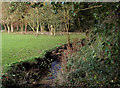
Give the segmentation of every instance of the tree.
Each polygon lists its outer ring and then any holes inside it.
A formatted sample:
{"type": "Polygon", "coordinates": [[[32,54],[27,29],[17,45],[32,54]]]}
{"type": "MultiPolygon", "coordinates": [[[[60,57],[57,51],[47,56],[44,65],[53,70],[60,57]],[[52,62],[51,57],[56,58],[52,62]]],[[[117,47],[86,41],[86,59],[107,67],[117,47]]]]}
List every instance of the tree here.
{"type": "Polygon", "coordinates": [[[6,23],[7,27],[8,28],[4,27],[8,30],[8,34],[10,31],[10,23],[11,19],[10,18],[11,14],[10,3],[6,2],[5,1],[2,5],[3,9],[2,8],[3,12],[2,10],[3,14],[2,12],[3,16],[2,19],[4,20],[2,21],[5,26],[6,23]]]}
{"type": "Polygon", "coordinates": [[[25,18],[32,29],[34,31],[37,29],[35,28],[39,26],[37,24],[38,18],[37,19],[38,15],[37,13],[36,15],[36,11],[35,8],[32,8],[28,10],[28,13],[25,17],[25,18]],[[31,13],[32,13],[32,14],[31,15],[31,13]]]}
{"type": "MultiPolygon", "coordinates": [[[[14,9],[13,13],[16,18],[15,20],[17,21],[14,21],[20,23],[19,26],[20,26],[22,31],[24,31],[23,25],[24,26],[25,24],[25,31],[27,31],[27,20],[25,18],[26,15],[29,7],[29,3],[25,2],[19,2],[21,3],[16,2],[12,2],[14,3],[11,3],[13,9],[14,9]]],[[[18,29],[18,24],[17,27],[18,29]]]]}

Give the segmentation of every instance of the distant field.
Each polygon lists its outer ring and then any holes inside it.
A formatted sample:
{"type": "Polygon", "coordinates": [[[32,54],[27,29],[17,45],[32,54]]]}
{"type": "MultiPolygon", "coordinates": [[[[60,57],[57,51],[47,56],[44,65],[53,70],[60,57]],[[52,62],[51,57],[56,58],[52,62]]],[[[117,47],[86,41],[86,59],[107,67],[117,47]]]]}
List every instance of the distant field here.
{"type": "MultiPolygon", "coordinates": [[[[49,49],[55,46],[55,45],[59,45],[63,43],[66,43],[66,36],[60,35],[55,36],[45,35],[39,35],[38,37],[34,35],[29,35],[31,34],[27,35],[19,34],[14,34],[2,33],[2,62],[3,66],[6,64],[10,64],[17,61],[29,58],[34,56],[38,56],[43,50],[49,49]]],[[[80,38],[84,38],[86,36],[83,34],[74,34],[70,35],[71,39],[78,37],[80,38]]]]}

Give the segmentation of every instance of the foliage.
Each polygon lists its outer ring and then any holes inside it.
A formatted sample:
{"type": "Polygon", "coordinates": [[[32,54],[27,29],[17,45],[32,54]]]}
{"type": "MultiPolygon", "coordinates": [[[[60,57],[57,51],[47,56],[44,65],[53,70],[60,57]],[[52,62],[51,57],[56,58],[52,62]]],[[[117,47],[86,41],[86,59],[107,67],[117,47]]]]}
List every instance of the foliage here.
{"type": "MultiPolygon", "coordinates": [[[[107,5],[108,7],[111,6],[107,3],[81,3],[69,2],[65,3],[57,2],[59,3],[51,2],[53,3],[45,2],[35,2],[37,3],[31,2],[22,2],[20,3],[14,2],[10,3],[2,3],[5,5],[9,4],[8,7],[2,7],[4,8],[3,12],[4,16],[3,22],[5,23],[5,19],[9,19],[9,17],[10,15],[11,16],[11,20],[10,23],[14,23],[19,24],[19,26],[23,24],[24,26],[26,23],[34,30],[32,31],[36,30],[38,34],[38,30],[41,29],[41,32],[44,29],[45,25],[49,25],[47,27],[49,30],[50,32],[51,26],[52,24],[56,32],[57,31],[77,31],[84,31],[89,29],[94,26],[94,20],[95,22],[97,18],[95,18],[93,17],[97,15],[96,14],[97,10],[97,8],[101,8],[102,11],[102,8],[104,12],[108,10],[107,5]],[[8,14],[5,12],[9,12],[9,16],[8,14]],[[93,10],[94,8],[95,10],[93,10]],[[39,27],[40,25],[40,29],[39,27]],[[10,9],[7,9],[8,8],[10,9]],[[94,16],[93,15],[94,13],[94,16]],[[95,11],[96,10],[96,12],[95,11]]],[[[114,8],[114,3],[112,3],[112,4],[114,8]]],[[[105,14],[101,14],[101,16],[103,15],[105,14]]],[[[106,14],[107,16],[107,11],[106,14]]],[[[7,22],[9,22],[8,20],[7,22]]],[[[22,29],[22,26],[21,27],[22,29]]]]}
{"type": "MultiPolygon", "coordinates": [[[[87,33],[87,38],[83,41],[82,41],[85,45],[81,47],[76,51],[78,52],[68,54],[66,58],[64,58],[67,62],[66,66],[64,63],[62,70],[63,71],[60,76],[62,76],[61,78],[57,79],[58,84],[68,86],[66,85],[72,86],[91,87],[116,87],[120,86],[120,80],[119,78],[120,74],[119,69],[120,71],[120,62],[119,49],[120,51],[119,43],[120,39],[119,41],[120,32],[119,27],[118,14],[116,14],[116,12],[118,9],[112,9],[117,5],[113,4],[116,5],[111,9],[109,11],[109,15],[108,13],[106,18],[106,12],[103,12],[101,18],[99,18],[101,14],[97,13],[93,13],[96,14],[95,18],[97,19],[98,23],[97,22],[94,28],[89,34],[89,36],[87,33]],[[115,14],[111,14],[111,13],[115,13],[115,14]],[[66,69],[68,70],[65,70],[66,69]]],[[[82,43],[78,43],[79,46],[82,43]]],[[[97,9],[98,11],[100,10],[98,9],[97,9]]],[[[75,46],[77,46],[76,44],[75,46]]]]}

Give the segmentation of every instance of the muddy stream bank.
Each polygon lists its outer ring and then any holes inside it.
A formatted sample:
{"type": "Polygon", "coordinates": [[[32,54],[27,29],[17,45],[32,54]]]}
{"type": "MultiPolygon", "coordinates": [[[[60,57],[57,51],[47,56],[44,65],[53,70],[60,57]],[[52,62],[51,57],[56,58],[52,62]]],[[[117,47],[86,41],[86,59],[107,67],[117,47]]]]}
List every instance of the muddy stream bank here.
{"type": "Polygon", "coordinates": [[[54,86],[54,82],[57,76],[57,72],[58,74],[61,70],[61,62],[62,62],[61,58],[63,54],[64,50],[67,50],[67,45],[65,45],[67,44],[63,45],[59,47],[58,47],[51,51],[46,53],[44,58],[40,59],[42,58],[36,58],[36,61],[32,62],[26,62],[28,61],[22,62],[16,65],[12,65],[10,70],[8,71],[7,75],[3,75],[2,80],[3,78],[2,86],[3,84],[3,88],[40,88],[42,86],[43,88],[43,86],[47,87],[54,86]]]}

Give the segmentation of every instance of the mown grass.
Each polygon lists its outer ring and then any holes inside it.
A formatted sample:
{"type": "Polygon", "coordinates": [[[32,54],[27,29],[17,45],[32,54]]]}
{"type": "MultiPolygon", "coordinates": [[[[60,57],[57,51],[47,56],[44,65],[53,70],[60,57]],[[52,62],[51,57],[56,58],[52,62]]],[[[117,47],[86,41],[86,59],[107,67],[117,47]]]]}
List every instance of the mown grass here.
{"type": "MultiPolygon", "coordinates": [[[[3,33],[2,34],[2,64],[3,66],[8,65],[12,64],[10,63],[15,63],[15,62],[27,59],[35,56],[39,56],[41,52],[47,49],[49,49],[57,45],[62,45],[60,44],[66,43],[66,36],[60,35],[53,36],[47,35],[39,35],[38,37],[34,35],[29,35],[17,34],[9,33],[11,34],[3,33]]],[[[78,38],[85,38],[85,34],[84,33],[82,34],[72,34],[70,35],[71,39],[78,38]]]]}

